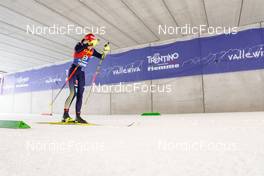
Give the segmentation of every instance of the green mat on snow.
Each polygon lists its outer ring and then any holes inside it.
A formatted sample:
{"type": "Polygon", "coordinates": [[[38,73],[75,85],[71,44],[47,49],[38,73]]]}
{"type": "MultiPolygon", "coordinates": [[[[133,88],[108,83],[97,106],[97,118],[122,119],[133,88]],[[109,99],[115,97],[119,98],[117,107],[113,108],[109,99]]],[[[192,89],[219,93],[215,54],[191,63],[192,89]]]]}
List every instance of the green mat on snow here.
{"type": "Polygon", "coordinates": [[[140,115],[142,116],[158,116],[162,115],[158,112],[145,112],[140,115]]]}
{"type": "Polygon", "coordinates": [[[0,120],[0,128],[6,128],[19,129],[23,129],[32,128],[24,122],[23,121],[7,120],[0,120]]]}

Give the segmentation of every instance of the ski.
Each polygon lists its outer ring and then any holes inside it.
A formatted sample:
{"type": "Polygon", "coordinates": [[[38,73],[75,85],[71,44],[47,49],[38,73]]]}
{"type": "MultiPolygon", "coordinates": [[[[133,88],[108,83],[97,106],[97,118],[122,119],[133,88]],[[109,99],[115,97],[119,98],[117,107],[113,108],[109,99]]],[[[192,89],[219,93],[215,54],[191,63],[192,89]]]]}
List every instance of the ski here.
{"type": "Polygon", "coordinates": [[[87,123],[83,123],[69,122],[38,122],[38,124],[54,125],[72,125],[87,126],[101,126],[99,124],[87,123]]]}
{"type": "Polygon", "coordinates": [[[104,124],[88,123],[87,124],[85,123],[68,122],[37,122],[38,124],[51,125],[59,125],[64,126],[62,125],[68,126],[66,125],[72,126],[76,126],[74,125],[79,126],[100,126],[115,127],[130,127],[134,125],[135,123],[136,122],[132,122],[126,125],[116,125],[104,124]]]}

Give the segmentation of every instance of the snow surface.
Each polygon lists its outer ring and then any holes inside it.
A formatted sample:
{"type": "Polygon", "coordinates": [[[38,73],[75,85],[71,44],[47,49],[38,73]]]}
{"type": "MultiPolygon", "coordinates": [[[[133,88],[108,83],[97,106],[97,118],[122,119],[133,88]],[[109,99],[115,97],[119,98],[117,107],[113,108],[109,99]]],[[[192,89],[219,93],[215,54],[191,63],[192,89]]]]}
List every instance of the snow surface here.
{"type": "Polygon", "coordinates": [[[259,111],[254,113],[233,113],[211,114],[192,114],[166,115],[159,117],[143,117],[130,115],[110,116],[91,116],[85,118],[93,123],[104,124],[103,126],[59,126],[39,124],[36,122],[51,121],[59,121],[59,116],[54,117],[25,115],[10,115],[4,114],[0,115],[0,119],[22,119],[32,127],[31,129],[6,129],[0,128],[0,176],[123,176],[221,176],[264,176],[264,113],[259,111]],[[132,127],[125,127],[128,123],[136,121],[132,127]]]}

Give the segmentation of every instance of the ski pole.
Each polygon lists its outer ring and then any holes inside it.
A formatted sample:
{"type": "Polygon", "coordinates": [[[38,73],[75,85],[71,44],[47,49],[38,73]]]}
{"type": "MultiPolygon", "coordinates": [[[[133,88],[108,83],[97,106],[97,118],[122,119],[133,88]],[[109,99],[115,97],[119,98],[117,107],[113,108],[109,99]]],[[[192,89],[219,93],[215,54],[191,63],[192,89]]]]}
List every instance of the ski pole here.
{"type": "Polygon", "coordinates": [[[51,107],[57,99],[60,94],[64,88],[74,75],[79,67],[80,67],[81,61],[75,68],[72,72],[67,79],[64,84],[59,91],[55,96],[51,103],[50,104],[51,107]]]}
{"type": "Polygon", "coordinates": [[[94,82],[95,84],[96,78],[97,76],[100,71],[100,70],[102,63],[103,59],[102,61],[101,59],[98,65],[94,74],[93,75],[91,83],[91,88],[90,86],[89,92],[85,100],[85,106],[88,102],[88,100],[91,94],[91,92],[94,82]]]}
{"type": "MultiPolygon", "coordinates": [[[[88,102],[88,100],[91,94],[91,92],[94,82],[95,84],[96,78],[97,76],[100,71],[101,66],[104,59],[100,60],[100,61],[97,67],[96,66],[96,70],[94,74],[93,75],[91,83],[91,87],[85,100],[85,106],[88,102]]],[[[105,46],[105,47],[111,43],[109,42],[103,46],[105,46]]]]}

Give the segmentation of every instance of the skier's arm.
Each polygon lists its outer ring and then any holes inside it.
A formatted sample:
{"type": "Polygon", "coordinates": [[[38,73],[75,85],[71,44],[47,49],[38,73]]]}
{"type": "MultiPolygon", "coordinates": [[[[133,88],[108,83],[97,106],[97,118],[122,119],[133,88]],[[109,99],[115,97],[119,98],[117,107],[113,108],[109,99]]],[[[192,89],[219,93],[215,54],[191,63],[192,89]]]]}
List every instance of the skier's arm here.
{"type": "Polygon", "coordinates": [[[88,44],[81,43],[79,42],[75,47],[75,51],[78,53],[82,51],[88,47],[88,44]]]}
{"type": "Polygon", "coordinates": [[[104,58],[103,59],[103,54],[100,53],[94,49],[93,56],[99,59],[103,60],[104,58]]]}
{"type": "Polygon", "coordinates": [[[94,56],[102,60],[104,60],[104,59],[109,52],[110,51],[110,47],[109,43],[108,43],[104,45],[104,51],[103,49],[102,53],[97,52],[94,48],[93,56],[94,56]]]}

